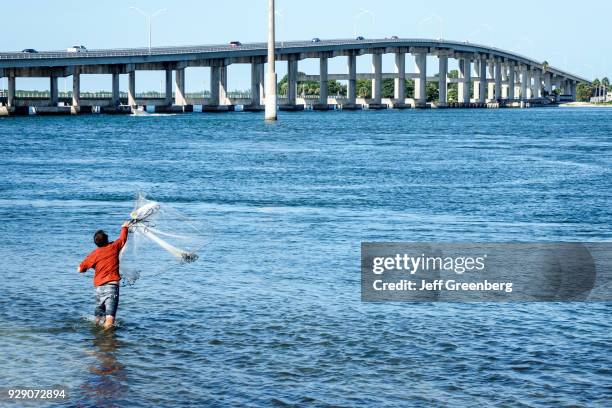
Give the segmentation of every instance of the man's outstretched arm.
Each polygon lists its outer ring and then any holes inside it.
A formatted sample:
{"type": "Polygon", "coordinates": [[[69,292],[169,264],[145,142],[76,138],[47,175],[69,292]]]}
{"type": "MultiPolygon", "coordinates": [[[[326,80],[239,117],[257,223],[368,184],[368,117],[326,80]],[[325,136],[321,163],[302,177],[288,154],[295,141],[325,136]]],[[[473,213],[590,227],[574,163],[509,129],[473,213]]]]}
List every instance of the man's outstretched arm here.
{"type": "Polygon", "coordinates": [[[77,268],[77,272],[82,273],[88,271],[86,270],[90,268],[93,266],[91,260],[91,255],[90,255],[86,257],[77,268]]]}
{"type": "Polygon", "coordinates": [[[122,225],[120,236],[114,241],[114,245],[115,243],[119,249],[123,248],[127,241],[129,228],[129,221],[125,221],[122,225]]]}

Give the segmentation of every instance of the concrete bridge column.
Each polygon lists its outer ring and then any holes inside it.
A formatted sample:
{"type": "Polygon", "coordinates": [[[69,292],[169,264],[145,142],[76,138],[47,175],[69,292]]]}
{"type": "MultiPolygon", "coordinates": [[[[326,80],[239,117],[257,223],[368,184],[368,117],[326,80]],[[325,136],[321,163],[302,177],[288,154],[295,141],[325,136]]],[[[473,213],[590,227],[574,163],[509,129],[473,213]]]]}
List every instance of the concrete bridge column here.
{"type": "Polygon", "coordinates": [[[80,72],[79,67],[75,67],[73,72],[73,76],[72,99],[72,105],[75,109],[79,107],[80,101],[80,72]]]}
{"type": "Polygon", "coordinates": [[[222,105],[228,105],[227,90],[227,65],[222,65],[220,68],[219,72],[220,76],[219,87],[219,104],[222,105]]]}
{"type": "Polygon", "coordinates": [[[297,59],[290,58],[287,62],[288,64],[288,72],[287,105],[295,105],[297,96],[297,85],[298,67],[298,63],[297,59]]]}
{"type": "Polygon", "coordinates": [[[576,100],[576,81],[570,80],[569,81],[570,94],[573,102],[574,101],[576,100]]]}
{"type": "Polygon", "coordinates": [[[166,106],[168,106],[172,105],[172,85],[173,87],[172,78],[172,69],[170,68],[166,68],[165,73],[165,88],[164,101],[166,106]]]}
{"type": "Polygon", "coordinates": [[[259,73],[260,75],[259,65],[264,65],[259,63],[251,63],[251,105],[255,107],[261,105],[260,80],[259,73]]]}
{"type": "Polygon", "coordinates": [[[10,108],[15,106],[16,81],[16,77],[13,75],[9,75],[8,78],[8,84],[7,106],[10,108]]]}
{"type": "Polygon", "coordinates": [[[525,66],[521,66],[520,69],[521,74],[520,91],[520,99],[522,100],[527,99],[528,79],[528,74],[527,67],[525,66]]]}
{"type": "Polygon", "coordinates": [[[508,91],[508,64],[506,63],[500,63],[501,69],[501,82],[502,80],[501,88],[501,98],[503,99],[507,99],[508,91]]]}
{"type": "Polygon", "coordinates": [[[356,55],[352,54],[347,56],[348,74],[348,80],[347,93],[348,99],[347,104],[351,107],[355,107],[356,103],[356,55]]]}
{"type": "Polygon", "coordinates": [[[415,65],[417,77],[414,82],[415,96],[414,94],[415,107],[420,108],[426,107],[427,98],[426,91],[426,74],[427,76],[426,61],[427,53],[423,51],[418,51],[414,54],[415,60],[415,65]]]}
{"type": "MultiPolygon", "coordinates": [[[[229,107],[226,103],[227,73],[227,66],[223,64],[219,64],[210,66],[210,96],[208,104],[203,106],[203,111],[227,111],[231,109],[229,107]]],[[[184,75],[183,77],[183,87],[184,85],[184,75]]]]}
{"type": "Polygon", "coordinates": [[[219,101],[220,79],[220,66],[210,66],[210,92],[209,105],[219,105],[219,101]]]}
{"type": "Polygon", "coordinates": [[[532,85],[533,72],[531,68],[527,68],[525,72],[526,74],[526,94],[527,99],[530,99],[534,97],[533,84],[532,85]]]}
{"type": "Polygon", "coordinates": [[[113,73],[112,74],[112,96],[111,103],[113,107],[116,107],[120,105],[119,90],[119,73],[115,72],[113,73]]]}
{"type": "Polygon", "coordinates": [[[135,74],[136,72],[137,71],[133,70],[128,73],[128,105],[132,107],[136,107],[136,102],[135,81],[135,74]]]}
{"type": "Polygon", "coordinates": [[[319,93],[319,104],[314,108],[321,108],[328,109],[328,57],[324,56],[320,58],[320,77],[319,84],[320,88],[319,93]]]}
{"type": "Polygon", "coordinates": [[[445,107],[447,104],[447,86],[448,64],[448,55],[439,55],[439,98],[438,107],[445,107]]]}
{"type": "Polygon", "coordinates": [[[480,80],[479,82],[480,74],[480,59],[475,59],[473,63],[473,67],[474,73],[473,73],[475,80],[472,82],[473,86],[473,97],[476,101],[480,99],[480,80]]]}
{"type": "Polygon", "coordinates": [[[474,98],[480,103],[486,103],[487,94],[486,94],[488,86],[487,85],[487,63],[485,59],[481,57],[479,68],[479,93],[478,98],[474,98]]]}
{"type": "Polygon", "coordinates": [[[58,77],[54,76],[50,76],[50,92],[49,105],[55,107],[57,106],[58,102],[58,77]]]}
{"type": "Polygon", "coordinates": [[[405,52],[395,52],[395,70],[396,76],[394,79],[394,107],[403,107],[405,104],[405,52]]]}
{"type": "Polygon", "coordinates": [[[552,93],[551,74],[552,73],[547,72],[545,73],[544,74],[544,89],[547,94],[547,96],[550,96],[552,93]]]}
{"type": "Polygon", "coordinates": [[[470,102],[471,71],[471,59],[463,57],[459,61],[459,71],[458,94],[458,103],[466,103],[470,102]]]}
{"type": "Polygon", "coordinates": [[[534,83],[533,86],[533,97],[536,98],[541,98],[542,96],[542,91],[541,93],[542,87],[541,70],[536,68],[533,72],[534,83]]]}
{"type": "Polygon", "coordinates": [[[382,96],[382,54],[378,53],[374,53],[372,56],[372,69],[373,73],[372,86],[372,105],[380,105],[382,96]]]}
{"type": "MultiPolygon", "coordinates": [[[[185,84],[185,68],[180,68],[175,70],[175,99],[174,103],[177,105],[182,106],[186,105],[185,84]]],[[[170,95],[172,89],[170,84],[170,95]]]]}
{"type": "Polygon", "coordinates": [[[508,64],[508,78],[507,95],[507,99],[511,101],[515,99],[515,69],[514,62],[513,64],[512,62],[508,64]]]}
{"type": "Polygon", "coordinates": [[[487,62],[488,72],[488,78],[493,80],[493,82],[487,80],[487,95],[486,99],[489,101],[493,100],[495,96],[495,91],[494,89],[495,85],[494,81],[495,77],[495,60],[491,60],[487,62]]]}
{"type": "Polygon", "coordinates": [[[502,62],[498,60],[498,61],[495,62],[494,73],[494,96],[493,94],[495,100],[498,101],[502,98],[502,62]]]}
{"type": "Polygon", "coordinates": [[[265,96],[265,81],[264,83],[265,77],[265,67],[264,63],[259,63],[257,65],[259,84],[259,90],[260,98],[264,98],[265,96]]]}

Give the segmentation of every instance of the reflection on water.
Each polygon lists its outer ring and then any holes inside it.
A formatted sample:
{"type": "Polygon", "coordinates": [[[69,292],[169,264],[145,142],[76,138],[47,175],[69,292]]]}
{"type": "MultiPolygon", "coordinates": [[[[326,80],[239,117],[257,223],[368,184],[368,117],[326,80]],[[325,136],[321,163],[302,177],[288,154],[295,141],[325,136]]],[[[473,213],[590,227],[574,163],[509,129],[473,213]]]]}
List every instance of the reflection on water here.
{"type": "Polygon", "coordinates": [[[114,330],[103,330],[96,326],[91,329],[93,348],[90,343],[86,343],[86,354],[94,356],[95,360],[88,367],[89,374],[81,388],[85,398],[94,400],[97,406],[106,406],[126,394],[129,387],[126,384],[125,367],[117,358],[121,346],[121,342],[114,330]]]}

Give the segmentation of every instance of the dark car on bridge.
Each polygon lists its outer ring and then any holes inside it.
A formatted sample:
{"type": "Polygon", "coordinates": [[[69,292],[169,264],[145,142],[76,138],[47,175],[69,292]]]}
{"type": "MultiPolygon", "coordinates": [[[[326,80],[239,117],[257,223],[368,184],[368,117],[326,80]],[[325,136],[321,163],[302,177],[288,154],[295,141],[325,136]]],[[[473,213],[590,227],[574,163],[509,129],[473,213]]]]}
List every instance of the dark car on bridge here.
{"type": "Polygon", "coordinates": [[[239,41],[231,41],[229,44],[229,45],[231,48],[235,48],[240,46],[243,44],[239,41]]]}
{"type": "Polygon", "coordinates": [[[314,38],[312,38],[311,42],[313,43],[317,43],[321,41],[320,38],[316,37],[314,38]]]}
{"type": "Polygon", "coordinates": [[[34,49],[30,48],[26,48],[28,49],[24,49],[23,48],[22,53],[37,53],[38,51],[34,49]]]}
{"type": "Polygon", "coordinates": [[[359,41],[364,40],[364,37],[362,36],[358,36],[357,35],[356,40],[361,40],[359,41]]]}

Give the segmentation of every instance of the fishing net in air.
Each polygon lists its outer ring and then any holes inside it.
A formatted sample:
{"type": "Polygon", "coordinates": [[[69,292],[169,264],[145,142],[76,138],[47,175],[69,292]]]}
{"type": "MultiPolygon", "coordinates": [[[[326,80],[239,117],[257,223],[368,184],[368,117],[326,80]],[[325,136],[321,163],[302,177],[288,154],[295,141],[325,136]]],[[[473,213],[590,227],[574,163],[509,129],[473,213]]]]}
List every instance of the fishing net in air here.
{"type": "Polygon", "coordinates": [[[134,209],[130,214],[129,238],[120,255],[121,263],[122,285],[132,285],[141,277],[151,277],[159,275],[164,272],[196,262],[199,257],[199,252],[208,241],[202,223],[181,213],[170,205],[146,199],[141,193],[137,198],[134,209]]]}

